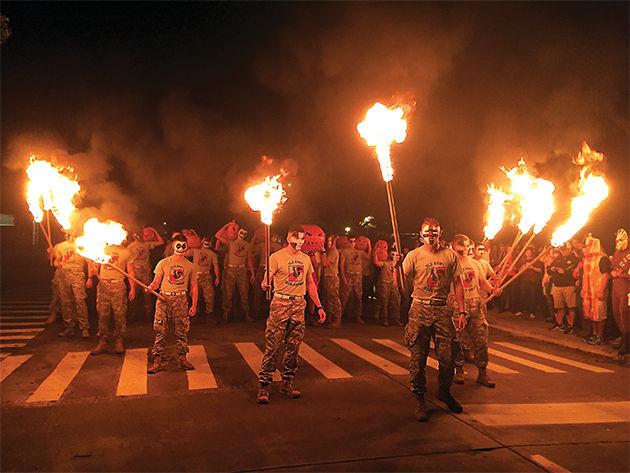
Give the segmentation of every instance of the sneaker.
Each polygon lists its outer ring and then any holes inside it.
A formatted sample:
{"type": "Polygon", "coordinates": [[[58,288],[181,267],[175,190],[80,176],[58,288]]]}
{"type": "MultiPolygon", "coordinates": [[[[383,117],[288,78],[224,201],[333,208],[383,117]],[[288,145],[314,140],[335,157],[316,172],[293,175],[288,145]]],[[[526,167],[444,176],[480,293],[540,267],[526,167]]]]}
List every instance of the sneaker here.
{"type": "Polygon", "coordinates": [[[450,412],[457,413],[463,413],[463,407],[455,399],[449,391],[445,391],[440,389],[437,394],[437,398],[445,403],[449,409],[450,412]]]}
{"type": "Polygon", "coordinates": [[[386,327],[389,326],[389,322],[386,320],[382,322],[382,325],[386,327]]]}
{"type": "Polygon", "coordinates": [[[536,315],[532,313],[530,313],[529,316],[530,319],[536,319],[536,315]]]}
{"type": "Polygon", "coordinates": [[[75,329],[72,327],[68,327],[58,334],[59,337],[66,338],[73,337],[75,334],[75,329]]]}
{"type": "Polygon", "coordinates": [[[285,395],[293,399],[297,399],[301,397],[301,392],[293,387],[292,382],[290,381],[283,381],[280,386],[279,391],[280,393],[285,395]]]}
{"type": "Polygon", "coordinates": [[[179,367],[184,370],[193,370],[196,368],[187,360],[186,356],[180,356],[178,362],[179,367]]]}
{"type": "Polygon", "coordinates": [[[568,326],[564,329],[564,334],[569,335],[573,335],[576,333],[574,327],[568,326]]]}
{"type": "Polygon", "coordinates": [[[414,416],[416,420],[420,422],[424,422],[428,421],[428,413],[426,404],[424,398],[417,400],[417,404],[415,409],[414,412],[414,416]]]}
{"type": "Polygon", "coordinates": [[[151,364],[147,370],[148,375],[149,374],[154,374],[164,369],[164,364],[163,364],[161,359],[159,358],[154,358],[153,362],[151,364]]]}
{"type": "Polygon", "coordinates": [[[356,322],[361,325],[365,325],[365,321],[361,318],[360,317],[356,319],[356,322]]]}
{"type": "Polygon", "coordinates": [[[582,342],[590,344],[590,342],[593,337],[594,336],[584,336],[586,337],[582,337],[581,340],[582,342]]]}
{"type": "Polygon", "coordinates": [[[602,339],[598,336],[592,336],[594,337],[590,337],[590,338],[587,342],[588,344],[593,345],[601,345],[602,343],[602,339]]]}
{"type": "Polygon", "coordinates": [[[257,395],[256,402],[259,404],[268,404],[269,400],[269,388],[266,386],[262,386],[262,384],[259,388],[257,395]]]}
{"type": "Polygon", "coordinates": [[[521,316],[525,314],[521,311],[519,311],[514,314],[516,316],[521,316]]]}
{"type": "Polygon", "coordinates": [[[555,324],[550,328],[549,327],[549,331],[559,331],[563,330],[563,327],[561,325],[555,324]]]}

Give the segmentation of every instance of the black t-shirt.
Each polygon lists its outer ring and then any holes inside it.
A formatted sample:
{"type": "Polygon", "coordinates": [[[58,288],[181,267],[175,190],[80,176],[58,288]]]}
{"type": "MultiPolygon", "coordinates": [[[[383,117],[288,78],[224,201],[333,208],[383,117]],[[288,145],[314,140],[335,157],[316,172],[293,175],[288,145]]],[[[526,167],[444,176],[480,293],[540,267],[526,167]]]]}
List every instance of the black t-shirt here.
{"type": "Polygon", "coordinates": [[[612,264],[610,260],[607,256],[602,256],[599,261],[599,271],[602,273],[610,273],[612,269],[612,264]]]}
{"type": "Polygon", "coordinates": [[[573,276],[573,272],[578,266],[580,259],[573,254],[567,256],[559,255],[551,264],[548,268],[548,273],[550,276],[553,284],[558,287],[567,287],[575,285],[576,280],[573,276]],[[564,270],[562,274],[558,272],[558,268],[564,270]]]}

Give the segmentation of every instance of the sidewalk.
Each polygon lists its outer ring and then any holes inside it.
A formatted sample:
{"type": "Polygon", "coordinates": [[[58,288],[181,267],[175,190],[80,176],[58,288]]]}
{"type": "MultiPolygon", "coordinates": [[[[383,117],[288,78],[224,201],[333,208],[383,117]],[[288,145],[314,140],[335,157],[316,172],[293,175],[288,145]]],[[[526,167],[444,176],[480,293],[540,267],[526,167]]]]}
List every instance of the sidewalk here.
{"type": "Polygon", "coordinates": [[[606,344],[598,345],[592,345],[582,342],[582,335],[567,335],[562,332],[549,332],[550,323],[545,322],[543,317],[539,316],[535,319],[531,319],[527,316],[523,315],[519,316],[514,315],[510,312],[505,312],[500,314],[493,310],[489,310],[488,315],[488,323],[492,329],[502,331],[518,337],[527,338],[573,349],[586,353],[618,361],[616,350],[606,344]]]}

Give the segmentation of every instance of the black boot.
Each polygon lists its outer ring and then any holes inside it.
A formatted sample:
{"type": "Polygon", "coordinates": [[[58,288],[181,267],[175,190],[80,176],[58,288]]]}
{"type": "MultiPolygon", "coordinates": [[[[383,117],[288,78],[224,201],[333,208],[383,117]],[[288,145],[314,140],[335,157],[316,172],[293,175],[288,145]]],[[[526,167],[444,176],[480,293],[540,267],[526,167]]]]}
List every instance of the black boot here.
{"type": "Polygon", "coordinates": [[[457,413],[463,413],[463,407],[455,400],[450,391],[440,388],[437,394],[437,398],[445,403],[448,407],[450,412],[457,413]]]}

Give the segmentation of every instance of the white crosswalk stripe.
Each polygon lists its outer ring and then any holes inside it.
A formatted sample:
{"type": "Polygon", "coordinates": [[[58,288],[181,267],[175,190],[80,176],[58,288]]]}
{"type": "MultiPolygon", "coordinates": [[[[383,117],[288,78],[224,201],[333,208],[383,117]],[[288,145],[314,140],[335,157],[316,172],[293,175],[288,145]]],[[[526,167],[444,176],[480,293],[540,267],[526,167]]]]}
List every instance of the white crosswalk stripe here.
{"type": "MultiPolygon", "coordinates": [[[[261,366],[263,356],[263,352],[257,347],[255,343],[247,342],[240,342],[234,344],[252,371],[258,376],[261,366]]],[[[276,370],[273,375],[273,381],[281,381],[281,376],[278,370],[276,370]]]]}
{"type": "Polygon", "coordinates": [[[492,348],[488,348],[488,353],[494,356],[506,359],[515,363],[521,364],[528,367],[541,371],[548,373],[566,373],[566,371],[555,368],[539,363],[523,358],[506,353],[492,348]]]}
{"type": "Polygon", "coordinates": [[[24,343],[0,343],[0,349],[15,348],[20,348],[26,346],[26,344],[24,343]]]}
{"type": "Polygon", "coordinates": [[[46,329],[42,328],[12,328],[10,329],[2,329],[0,330],[0,334],[25,333],[40,333],[44,331],[46,329]]]}
{"type": "Polygon", "coordinates": [[[209,364],[207,354],[204,346],[200,345],[190,345],[187,360],[196,368],[186,372],[188,380],[188,386],[190,390],[207,389],[213,389],[218,388],[218,384],[209,364]]]}
{"type": "Polygon", "coordinates": [[[37,327],[42,327],[46,325],[45,322],[33,322],[29,321],[25,322],[5,322],[0,320],[0,329],[6,327],[14,327],[29,326],[34,327],[39,326],[37,327]]]}
{"type": "Polygon", "coordinates": [[[32,321],[47,320],[48,316],[44,315],[40,316],[17,316],[7,315],[4,315],[0,316],[0,323],[2,323],[2,321],[12,322],[23,321],[32,321]]]}
{"type": "Polygon", "coordinates": [[[333,338],[332,341],[350,352],[389,374],[396,375],[404,375],[409,374],[407,370],[388,360],[375,354],[347,339],[341,339],[333,338]]]}
{"type": "Polygon", "coordinates": [[[18,335],[1,335],[0,333],[0,340],[28,340],[32,339],[36,337],[36,335],[30,335],[26,334],[18,335]]]}
{"type": "Polygon", "coordinates": [[[0,382],[1,382],[18,368],[29,359],[33,356],[29,354],[30,355],[23,355],[7,356],[0,364],[0,382]]]}
{"type": "Polygon", "coordinates": [[[342,379],[351,378],[352,376],[347,372],[331,361],[329,360],[305,343],[301,343],[299,354],[303,359],[317,370],[328,379],[342,379]]]}
{"type": "Polygon", "coordinates": [[[117,388],[116,395],[119,396],[140,395],[147,394],[147,359],[148,349],[144,348],[138,349],[127,349],[124,356],[123,366],[120,375],[117,388]]]}
{"type": "Polygon", "coordinates": [[[65,356],[53,371],[27,400],[30,403],[34,402],[57,401],[61,396],[80,370],[90,352],[70,352],[65,356]]]}

